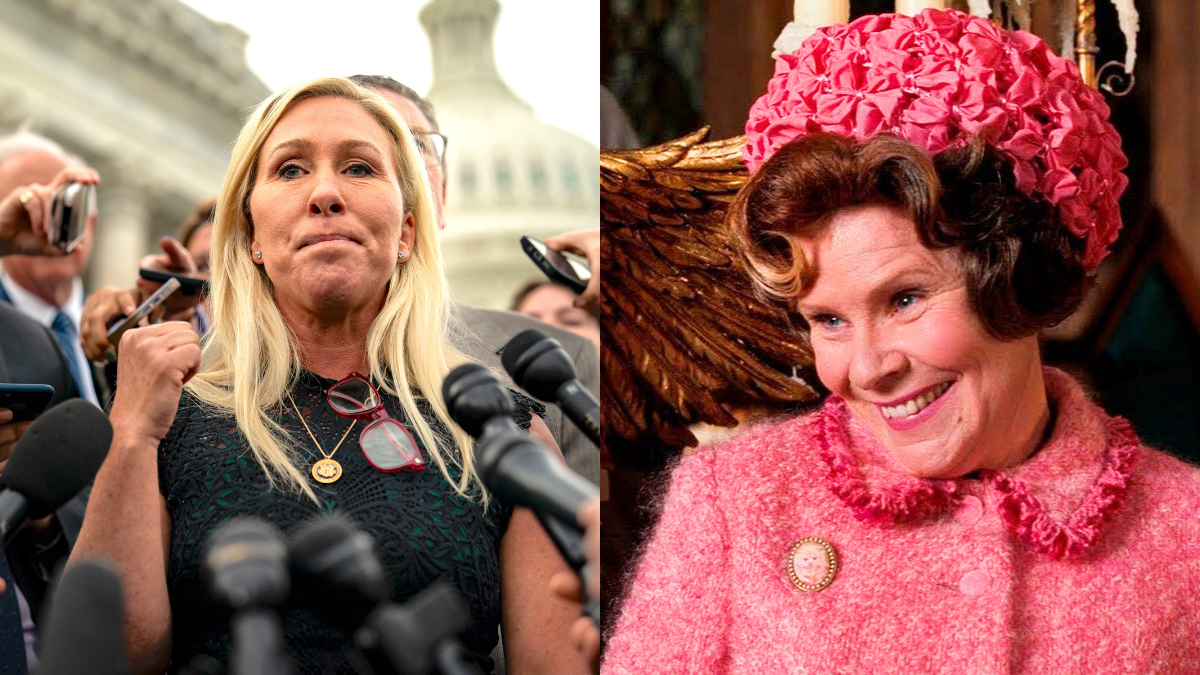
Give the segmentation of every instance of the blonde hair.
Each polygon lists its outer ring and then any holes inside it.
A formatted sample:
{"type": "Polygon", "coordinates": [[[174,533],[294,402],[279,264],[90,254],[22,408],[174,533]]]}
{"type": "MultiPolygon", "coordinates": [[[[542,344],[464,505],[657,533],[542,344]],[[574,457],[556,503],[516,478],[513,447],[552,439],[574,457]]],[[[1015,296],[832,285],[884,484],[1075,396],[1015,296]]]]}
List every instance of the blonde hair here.
{"type": "Polygon", "coordinates": [[[367,349],[372,379],[401,402],[406,418],[439,470],[462,496],[478,493],[486,506],[487,494],[475,473],[471,438],[452,422],[440,394],[440,385],[451,366],[468,360],[448,344],[447,329],[449,297],[431,196],[422,159],[407,126],[381,96],[342,78],[324,78],[298,84],[261,103],[252,113],[239,134],[218,199],[213,228],[211,259],[212,330],[204,338],[201,370],[186,387],[204,405],[236,415],[237,424],[272,486],[278,481],[316,501],[315,493],[296,464],[290,436],[267,412],[283,404],[299,373],[292,365],[301,363],[300,345],[274,302],[273,286],[265,271],[252,261],[249,204],[261,148],[278,121],[300,101],[320,97],[350,99],[372,116],[390,136],[405,210],[413,214],[416,243],[406,262],[393,271],[382,309],[368,330],[367,349]],[[426,400],[450,436],[437,434],[418,409],[414,391],[426,400]],[[447,464],[454,464],[462,471],[455,481],[447,464]],[[449,457],[441,447],[457,449],[449,457]]]}

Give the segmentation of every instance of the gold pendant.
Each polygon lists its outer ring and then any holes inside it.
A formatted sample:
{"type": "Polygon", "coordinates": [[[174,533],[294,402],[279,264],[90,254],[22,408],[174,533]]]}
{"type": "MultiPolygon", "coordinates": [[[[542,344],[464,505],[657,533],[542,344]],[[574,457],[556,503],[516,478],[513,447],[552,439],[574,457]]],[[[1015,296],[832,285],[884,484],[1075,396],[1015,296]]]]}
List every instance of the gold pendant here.
{"type": "Polygon", "coordinates": [[[318,461],[313,464],[311,472],[314,479],[321,483],[328,484],[336,481],[342,476],[342,468],[338,462],[329,458],[325,458],[318,461]]]}

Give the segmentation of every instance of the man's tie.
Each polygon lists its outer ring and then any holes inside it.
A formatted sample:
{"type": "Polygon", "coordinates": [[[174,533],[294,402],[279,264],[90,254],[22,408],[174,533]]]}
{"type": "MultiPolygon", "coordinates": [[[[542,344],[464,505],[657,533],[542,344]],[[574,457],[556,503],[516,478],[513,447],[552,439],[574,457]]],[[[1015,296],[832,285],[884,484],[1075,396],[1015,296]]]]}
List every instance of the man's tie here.
{"type": "Polygon", "coordinates": [[[78,361],[75,348],[79,341],[79,337],[74,324],[65,312],[59,311],[52,324],[52,330],[64,353],[71,373],[76,382],[81,397],[99,406],[94,389],[88,385],[88,380],[84,379],[82,369],[87,366],[78,361]]]}
{"type": "Polygon", "coordinates": [[[0,597],[0,675],[26,675],[27,669],[24,635],[17,594],[17,589],[8,562],[6,554],[0,549],[0,576],[8,587],[0,597]]]}

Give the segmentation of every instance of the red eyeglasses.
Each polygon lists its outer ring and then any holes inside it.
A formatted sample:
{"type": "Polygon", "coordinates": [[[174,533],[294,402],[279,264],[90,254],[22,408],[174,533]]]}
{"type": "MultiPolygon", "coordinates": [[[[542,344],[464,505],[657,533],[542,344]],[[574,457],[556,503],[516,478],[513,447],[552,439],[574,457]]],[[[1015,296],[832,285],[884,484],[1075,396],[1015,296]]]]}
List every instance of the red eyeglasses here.
{"type": "Polygon", "coordinates": [[[389,416],[375,387],[363,376],[355,372],[330,387],[326,393],[326,399],[333,410],[342,416],[358,420],[374,420],[360,432],[359,444],[362,451],[372,466],[381,472],[392,472],[407,468],[418,470],[424,467],[424,461],[414,439],[405,426],[389,416]]]}

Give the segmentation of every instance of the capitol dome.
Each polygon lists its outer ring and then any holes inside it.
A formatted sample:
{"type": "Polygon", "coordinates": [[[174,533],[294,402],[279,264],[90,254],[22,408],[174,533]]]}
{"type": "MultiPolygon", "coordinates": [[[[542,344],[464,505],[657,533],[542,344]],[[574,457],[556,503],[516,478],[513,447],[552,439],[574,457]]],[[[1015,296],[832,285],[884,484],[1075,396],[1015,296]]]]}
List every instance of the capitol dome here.
{"type": "Polygon", "coordinates": [[[599,227],[599,180],[598,147],[587,140],[538,119],[530,105],[518,97],[501,78],[494,60],[493,35],[500,8],[497,0],[434,0],[422,9],[420,18],[432,46],[433,82],[427,97],[436,109],[437,123],[449,140],[446,153],[447,187],[446,230],[442,233],[455,298],[473,306],[505,307],[519,283],[540,274],[521,250],[518,238],[525,233],[540,238],[573,230],[599,227]]]}

